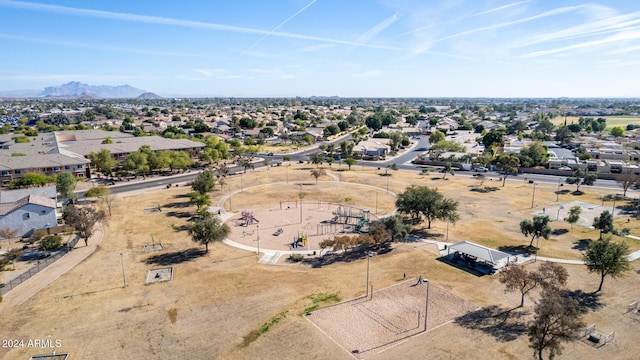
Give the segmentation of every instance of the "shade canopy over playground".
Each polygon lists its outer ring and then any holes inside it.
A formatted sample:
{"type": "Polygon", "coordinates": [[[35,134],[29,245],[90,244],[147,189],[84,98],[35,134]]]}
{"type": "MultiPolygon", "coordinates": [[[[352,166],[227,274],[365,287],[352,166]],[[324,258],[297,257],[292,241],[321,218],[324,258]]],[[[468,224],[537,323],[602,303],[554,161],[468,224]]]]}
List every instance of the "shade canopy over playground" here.
{"type": "Polygon", "coordinates": [[[490,264],[497,269],[501,268],[507,264],[510,256],[509,254],[474,243],[466,241],[462,241],[448,247],[448,253],[454,252],[458,252],[474,257],[479,261],[483,261],[488,264],[490,264]]]}

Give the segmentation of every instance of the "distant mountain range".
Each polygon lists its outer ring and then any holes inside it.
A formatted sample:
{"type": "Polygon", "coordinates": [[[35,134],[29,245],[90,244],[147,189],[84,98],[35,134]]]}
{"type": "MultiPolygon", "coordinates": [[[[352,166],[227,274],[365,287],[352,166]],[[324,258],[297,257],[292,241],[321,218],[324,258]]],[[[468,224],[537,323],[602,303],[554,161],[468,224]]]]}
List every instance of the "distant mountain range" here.
{"type": "Polygon", "coordinates": [[[145,90],[135,88],[129,85],[110,86],[106,85],[91,85],[73,81],[68,83],[57,86],[46,87],[43,91],[33,90],[1,91],[0,97],[35,97],[58,98],[81,98],[85,99],[100,98],[134,98],[141,97],[142,99],[161,98],[161,97],[153,93],[146,92],[145,90]]]}

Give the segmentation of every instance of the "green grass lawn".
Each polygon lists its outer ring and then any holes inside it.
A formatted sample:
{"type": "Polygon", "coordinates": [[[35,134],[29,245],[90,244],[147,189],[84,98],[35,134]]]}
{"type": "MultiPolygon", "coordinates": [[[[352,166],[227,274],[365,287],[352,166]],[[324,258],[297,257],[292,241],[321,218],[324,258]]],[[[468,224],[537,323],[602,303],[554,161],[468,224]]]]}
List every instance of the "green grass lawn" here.
{"type": "MultiPolygon", "coordinates": [[[[607,131],[616,126],[620,126],[624,128],[629,124],[633,124],[640,125],[640,116],[606,116],[607,123],[606,121],[607,126],[605,130],[607,131]]],[[[561,116],[552,119],[552,123],[556,125],[560,125],[564,124],[565,117],[561,116]]],[[[567,124],[578,123],[579,117],[575,116],[567,116],[567,124]]]]}

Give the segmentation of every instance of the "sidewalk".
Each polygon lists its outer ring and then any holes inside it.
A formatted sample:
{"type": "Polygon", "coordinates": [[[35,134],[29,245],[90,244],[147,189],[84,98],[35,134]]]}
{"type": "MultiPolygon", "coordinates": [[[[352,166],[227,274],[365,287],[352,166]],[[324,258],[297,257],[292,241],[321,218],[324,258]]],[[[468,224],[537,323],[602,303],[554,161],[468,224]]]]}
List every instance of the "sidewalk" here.
{"type": "Polygon", "coordinates": [[[80,239],[74,249],[35,275],[13,289],[5,295],[0,303],[0,315],[22,304],[47,286],[81,262],[94,252],[104,237],[104,232],[102,224],[97,224],[93,234],[90,238],[87,246],[84,245],[83,239],[80,239]]]}

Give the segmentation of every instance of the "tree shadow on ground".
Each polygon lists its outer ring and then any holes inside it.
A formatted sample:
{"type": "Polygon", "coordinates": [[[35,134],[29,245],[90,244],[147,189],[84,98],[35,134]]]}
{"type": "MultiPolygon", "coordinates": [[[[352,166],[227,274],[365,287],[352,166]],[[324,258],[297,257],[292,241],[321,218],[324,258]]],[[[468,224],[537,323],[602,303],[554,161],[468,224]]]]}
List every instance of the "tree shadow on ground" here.
{"type": "Polygon", "coordinates": [[[484,187],[480,188],[478,187],[473,187],[470,191],[482,193],[488,193],[497,191],[500,189],[497,187],[484,187]]]}
{"type": "Polygon", "coordinates": [[[508,342],[513,341],[528,331],[524,318],[529,312],[521,308],[509,309],[493,305],[468,313],[455,319],[455,323],[465,328],[475,330],[479,330],[494,337],[498,342],[508,342]]]}
{"type": "Polygon", "coordinates": [[[536,248],[532,246],[524,245],[517,245],[515,246],[502,246],[498,247],[498,250],[504,252],[511,254],[518,254],[531,255],[535,253],[536,252],[536,248]]]}
{"type": "Polygon", "coordinates": [[[412,236],[423,239],[430,238],[442,238],[444,235],[440,233],[434,233],[429,231],[429,229],[423,229],[417,229],[412,231],[411,234],[412,236]]]}
{"type": "Polygon", "coordinates": [[[575,196],[580,196],[584,195],[584,192],[580,190],[577,190],[570,193],[575,196]]]}
{"type": "Polygon", "coordinates": [[[328,253],[318,257],[306,258],[301,261],[305,264],[309,265],[313,268],[319,268],[336,263],[345,262],[343,263],[366,259],[367,255],[372,252],[375,255],[381,255],[392,251],[393,249],[390,243],[384,243],[351,250],[341,253],[328,253]]]}
{"type": "Polygon", "coordinates": [[[551,233],[552,235],[557,236],[565,234],[569,232],[569,230],[567,229],[553,229],[551,233]]]}
{"type": "Polygon", "coordinates": [[[581,290],[568,290],[563,293],[567,297],[573,299],[577,301],[578,308],[581,312],[585,312],[589,310],[594,311],[598,310],[604,306],[600,299],[600,293],[592,292],[586,293],[581,290]]]}
{"type": "Polygon", "coordinates": [[[187,198],[189,197],[188,194],[177,194],[172,196],[174,197],[172,198],[187,198]]]}
{"type": "Polygon", "coordinates": [[[144,261],[148,264],[161,265],[171,265],[178,264],[194,260],[206,254],[205,249],[194,248],[190,248],[190,249],[162,254],[151,256],[144,261]]]}
{"type": "Polygon", "coordinates": [[[168,208],[183,208],[188,207],[192,205],[191,203],[187,201],[188,202],[178,202],[166,204],[161,207],[168,208]]]}
{"type": "Polygon", "coordinates": [[[554,191],[555,194],[559,195],[563,195],[567,194],[571,192],[572,191],[568,189],[564,189],[559,191],[554,191]]]}
{"type": "Polygon", "coordinates": [[[574,242],[572,243],[574,244],[572,248],[573,249],[579,250],[582,251],[586,250],[589,245],[592,241],[591,239],[581,239],[574,242]]]}
{"type": "Polygon", "coordinates": [[[190,212],[182,211],[172,211],[164,213],[168,216],[179,218],[189,218],[193,216],[194,215],[190,212]]]}

